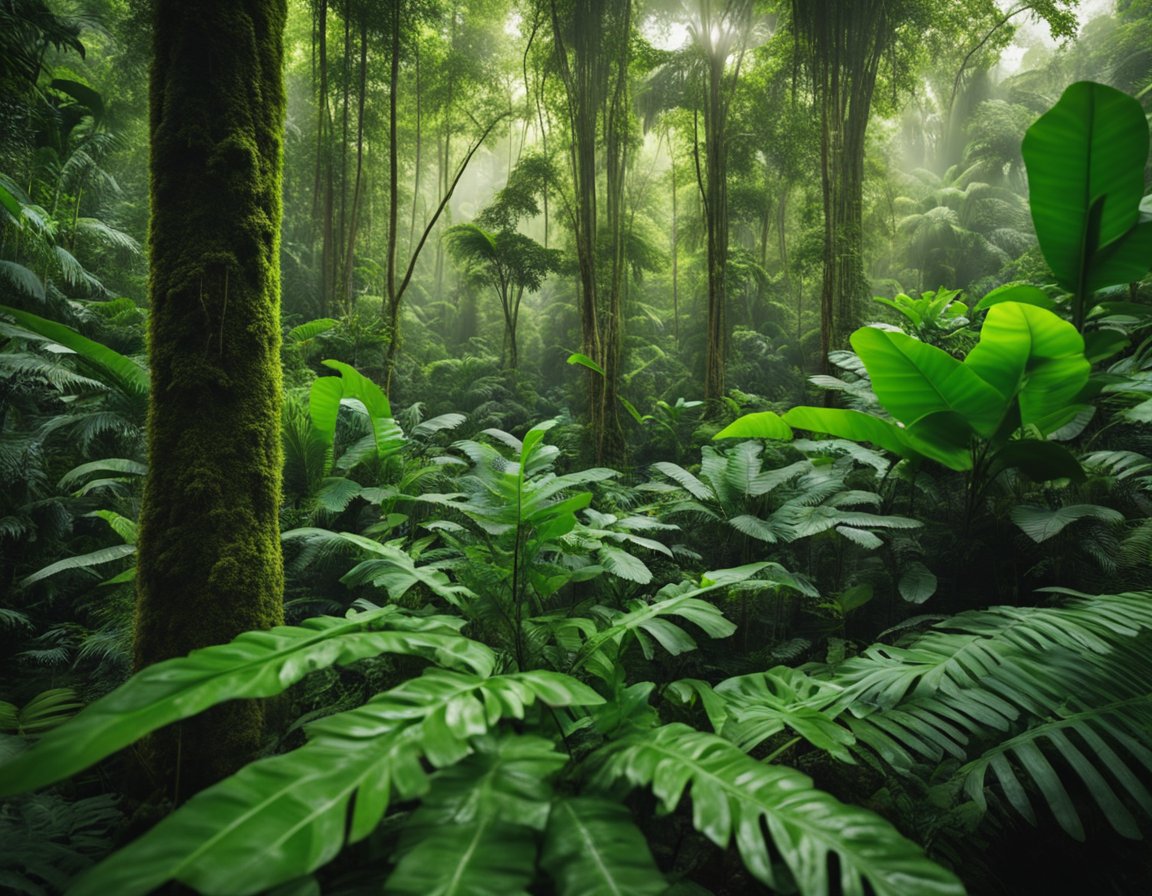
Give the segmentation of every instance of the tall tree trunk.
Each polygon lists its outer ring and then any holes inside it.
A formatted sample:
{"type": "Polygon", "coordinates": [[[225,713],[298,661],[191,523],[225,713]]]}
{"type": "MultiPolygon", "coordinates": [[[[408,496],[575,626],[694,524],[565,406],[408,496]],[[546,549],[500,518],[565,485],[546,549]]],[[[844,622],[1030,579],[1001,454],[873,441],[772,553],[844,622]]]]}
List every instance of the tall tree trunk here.
{"type": "Polygon", "coordinates": [[[357,108],[356,164],[352,195],[352,207],[349,221],[342,277],[342,301],[346,307],[351,307],[353,294],[355,253],[360,220],[362,189],[364,146],[364,121],[367,73],[367,11],[360,9],[360,32],[359,75],[357,108]]]}
{"type": "Polygon", "coordinates": [[[416,238],[416,224],[421,188],[423,139],[422,132],[423,123],[421,70],[420,63],[419,42],[417,41],[413,50],[413,60],[415,72],[415,149],[413,183],[413,191],[408,241],[408,248],[410,253],[416,238]]]}
{"type": "Polygon", "coordinates": [[[728,340],[726,272],[729,252],[727,175],[728,149],[728,117],[733,95],[738,84],[752,8],[751,0],[732,0],[720,16],[714,16],[709,4],[703,5],[699,40],[704,41],[705,59],[704,85],[705,167],[701,196],[705,217],[706,247],[708,288],[704,398],[716,401],[724,395],[728,340]],[[728,72],[728,59],[734,55],[736,60],[732,71],[728,72]]]}
{"type": "Polygon", "coordinates": [[[334,293],[337,261],[335,242],[333,136],[333,125],[329,94],[327,49],[328,0],[320,0],[317,15],[317,154],[315,174],[313,213],[320,223],[321,234],[320,283],[321,305],[324,313],[331,313],[338,298],[334,293]]]}
{"type": "Polygon", "coordinates": [[[728,257],[726,155],[726,106],[720,93],[726,58],[714,56],[710,61],[707,80],[707,99],[705,105],[705,192],[702,196],[705,214],[707,275],[708,280],[704,393],[706,399],[716,400],[724,395],[727,348],[727,301],[725,275],[728,257]]]}
{"type": "Polygon", "coordinates": [[[398,101],[400,46],[401,0],[395,0],[392,6],[389,90],[389,134],[388,153],[389,175],[389,203],[386,260],[386,291],[385,300],[389,342],[386,355],[386,391],[390,388],[392,372],[400,341],[399,322],[400,301],[396,285],[397,235],[399,195],[398,172],[398,101]]]}
{"type": "MultiPolygon", "coordinates": [[[[279,275],[282,150],[285,103],[282,75],[286,0],[157,0],[154,6],[154,60],[151,78],[151,264],[149,465],[142,507],[138,556],[135,660],[137,668],[231,639],[243,631],[267,628],[282,621],[283,570],[278,527],[281,477],[279,275]]],[[[151,769],[170,797],[179,801],[248,762],[261,744],[262,710],[255,702],[230,703],[167,730],[152,740],[151,769]]]]}
{"type": "Polygon", "coordinates": [[[865,138],[880,61],[895,36],[885,0],[863,0],[849,5],[832,0],[793,0],[793,20],[811,75],[820,117],[821,141],[821,183],[825,217],[824,266],[821,299],[821,342],[822,366],[827,370],[829,350],[844,343],[855,326],[868,290],[863,263],[862,191],[865,138]]]}
{"type": "Polygon", "coordinates": [[[349,162],[349,141],[351,90],[352,24],[351,10],[346,7],[344,11],[344,43],[342,81],[341,136],[339,145],[340,155],[340,182],[338,226],[336,230],[335,253],[332,290],[343,307],[348,308],[344,261],[350,240],[348,214],[349,162]]]}
{"type": "Polygon", "coordinates": [[[570,133],[570,155],[575,193],[572,220],[578,259],[582,351],[598,363],[605,374],[588,371],[588,413],[598,463],[621,457],[625,445],[617,405],[623,327],[622,286],[624,271],[623,223],[623,187],[630,116],[627,81],[632,27],[632,0],[592,0],[575,4],[550,0],[556,60],[565,89],[570,133]],[[601,238],[607,242],[607,268],[602,279],[597,247],[601,238]],[[602,221],[596,178],[602,162],[605,184],[602,221]],[[598,135],[603,139],[604,155],[598,159],[598,135]]]}

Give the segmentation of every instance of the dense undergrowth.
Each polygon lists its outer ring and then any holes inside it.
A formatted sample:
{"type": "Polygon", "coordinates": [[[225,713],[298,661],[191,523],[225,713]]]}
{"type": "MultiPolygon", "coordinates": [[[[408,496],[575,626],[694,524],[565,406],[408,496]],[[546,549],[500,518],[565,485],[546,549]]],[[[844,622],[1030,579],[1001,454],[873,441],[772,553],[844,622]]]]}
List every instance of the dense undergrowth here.
{"type": "MultiPolygon", "coordinates": [[[[0,758],[0,886],[18,892],[147,893],[176,880],[202,893],[593,894],[870,893],[893,896],[1074,891],[1128,894],[1152,887],[1145,837],[1152,826],[1152,470],[1148,271],[1152,233],[1142,189],[1148,127],[1138,104],[1113,90],[1081,82],[1031,132],[1023,153],[1031,174],[1075,178],[1089,156],[1140,177],[1032,186],[1032,212],[1054,283],[1013,283],[971,298],[945,288],[884,301],[896,322],[861,328],[813,383],[836,401],[797,405],[734,391],[716,408],[671,397],[630,413],[633,442],[617,469],[587,465],[587,432],[567,393],[474,354],[438,360],[407,373],[403,390],[426,399],[397,410],[374,378],[385,336],[367,315],[308,321],[285,330],[284,505],[287,625],[153,666],[130,678],[135,527],[146,460],[141,436],[149,394],[141,357],[143,312],[127,300],[75,301],[36,277],[48,267],[11,261],[42,299],[0,307],[2,539],[0,758]],[[136,775],[135,744],[150,733],[234,698],[268,699],[271,719],[264,754],[167,814],[136,775]]],[[[0,181],[3,225],[39,252],[59,248],[38,204],[7,178],[0,181]]],[[[133,253],[135,244],[109,228],[104,250],[133,253]]],[[[774,363],[770,338],[747,331],[744,337],[774,363]]]]}

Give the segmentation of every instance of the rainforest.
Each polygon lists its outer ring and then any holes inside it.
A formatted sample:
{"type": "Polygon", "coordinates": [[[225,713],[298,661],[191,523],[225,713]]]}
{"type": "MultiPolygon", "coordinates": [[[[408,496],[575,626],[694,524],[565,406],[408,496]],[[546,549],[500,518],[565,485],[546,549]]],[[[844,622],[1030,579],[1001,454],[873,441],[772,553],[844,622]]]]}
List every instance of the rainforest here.
{"type": "Polygon", "coordinates": [[[0,0],[0,892],[13,894],[270,896],[1009,896],[1152,893],[1152,323],[1152,0],[0,0]]]}

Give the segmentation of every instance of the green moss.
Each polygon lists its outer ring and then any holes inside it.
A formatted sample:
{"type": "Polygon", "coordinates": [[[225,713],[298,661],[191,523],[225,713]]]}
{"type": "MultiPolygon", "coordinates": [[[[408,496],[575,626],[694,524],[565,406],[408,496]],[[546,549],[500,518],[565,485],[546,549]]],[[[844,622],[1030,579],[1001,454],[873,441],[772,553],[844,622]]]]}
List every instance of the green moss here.
{"type": "MultiPolygon", "coordinates": [[[[136,663],[143,666],[282,621],[283,572],[277,518],[280,499],[279,233],[284,99],[282,76],[284,0],[229,0],[192,4],[177,0],[157,0],[151,117],[152,159],[151,284],[149,462],[139,540],[136,663]]],[[[155,744],[154,768],[164,783],[179,780],[183,797],[249,759],[261,740],[261,714],[257,705],[244,705],[194,720],[155,744]]]]}

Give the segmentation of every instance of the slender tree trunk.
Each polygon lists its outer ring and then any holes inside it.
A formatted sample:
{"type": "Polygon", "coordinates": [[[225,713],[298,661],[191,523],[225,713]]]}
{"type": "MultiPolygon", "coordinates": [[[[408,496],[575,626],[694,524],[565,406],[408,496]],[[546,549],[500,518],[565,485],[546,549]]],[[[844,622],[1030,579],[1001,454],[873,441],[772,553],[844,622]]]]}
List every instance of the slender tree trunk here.
{"type": "Polygon", "coordinates": [[[632,0],[594,0],[573,4],[552,0],[550,7],[555,45],[555,58],[565,90],[571,139],[570,152],[574,186],[573,224],[580,280],[580,313],[583,351],[603,368],[605,374],[587,373],[589,424],[593,434],[597,462],[611,461],[623,455],[624,443],[617,405],[623,326],[623,184],[626,171],[629,115],[627,79],[632,28],[632,0]],[[607,269],[602,284],[597,250],[600,236],[607,242],[607,269]],[[605,175],[603,210],[598,197],[597,174],[601,167],[605,175]],[[598,159],[598,134],[602,137],[603,157],[598,159]]]}
{"type": "Polygon", "coordinates": [[[385,299],[389,342],[386,355],[386,391],[390,388],[392,373],[401,336],[399,322],[400,301],[396,286],[397,234],[399,194],[398,173],[398,97],[400,50],[401,0],[396,0],[392,6],[390,66],[389,87],[389,142],[388,146],[389,182],[389,204],[386,261],[386,294],[385,299]]]}
{"type": "Polygon", "coordinates": [[[737,0],[727,5],[722,15],[714,18],[708,6],[701,22],[701,40],[706,42],[705,100],[704,105],[705,141],[705,168],[702,194],[705,216],[708,291],[704,388],[705,398],[715,401],[724,395],[728,344],[727,297],[726,273],[729,253],[727,172],[728,152],[728,116],[732,98],[738,83],[745,46],[744,42],[752,7],[750,0],[737,0]],[[732,72],[728,71],[730,55],[736,59],[732,72]]]}
{"type": "MultiPolygon", "coordinates": [[[[138,668],[282,622],[283,573],[278,527],[281,478],[279,276],[282,149],[285,103],[282,75],[286,0],[157,0],[154,6],[154,59],[151,78],[151,264],[149,466],[142,505],[138,556],[135,661],[138,668]]],[[[261,745],[262,708],[254,702],[229,703],[153,737],[151,767],[159,786],[178,802],[247,762],[261,745]]]]}
{"type": "Polygon", "coordinates": [[[423,147],[422,130],[423,119],[422,112],[422,90],[419,45],[417,40],[413,53],[413,57],[415,72],[415,149],[413,183],[413,193],[408,242],[409,252],[415,241],[417,214],[421,191],[422,159],[422,151],[423,147]]]}
{"type": "Polygon", "coordinates": [[[727,348],[727,300],[725,278],[728,254],[726,156],[726,110],[721,93],[726,58],[713,56],[710,62],[707,84],[708,93],[705,108],[705,168],[706,194],[703,198],[705,211],[708,292],[706,332],[706,356],[704,386],[705,399],[717,400],[724,395],[727,348]]]}
{"type": "Polygon", "coordinates": [[[345,271],[344,262],[350,240],[348,221],[349,145],[351,83],[352,31],[351,11],[345,8],[342,99],[341,118],[339,215],[335,247],[333,293],[346,308],[347,290],[344,280],[345,271]]]}
{"type": "Polygon", "coordinates": [[[803,44],[819,110],[821,131],[821,183],[825,218],[824,267],[821,298],[821,349],[823,370],[828,370],[828,351],[846,343],[849,333],[854,329],[868,289],[863,263],[862,191],[865,137],[880,61],[894,37],[885,0],[866,0],[848,5],[831,0],[794,0],[792,7],[797,37],[803,44]]]}
{"type": "MultiPolygon", "coordinates": [[[[675,345],[679,348],[680,341],[679,318],[679,290],[678,257],[679,253],[677,199],[677,184],[675,158],[673,154],[671,161],[671,255],[672,277],[672,294],[674,337],[675,345]]],[[[672,142],[670,139],[669,144],[670,155],[672,152],[672,142]]]]}
{"type": "Polygon", "coordinates": [[[509,366],[511,370],[518,370],[518,320],[525,287],[518,286],[512,304],[508,335],[510,345],[509,366]]]}
{"type": "Polygon", "coordinates": [[[354,282],[355,251],[359,227],[363,169],[364,145],[364,120],[367,72],[367,12],[361,9],[360,32],[359,36],[360,44],[356,152],[356,165],[352,199],[352,207],[348,230],[342,277],[342,301],[346,307],[351,307],[354,282]]]}
{"type": "Polygon", "coordinates": [[[328,0],[320,0],[317,15],[317,139],[313,213],[320,223],[321,234],[320,281],[321,307],[324,313],[331,313],[337,298],[334,292],[336,277],[334,202],[334,176],[332,134],[333,126],[329,95],[327,49],[328,0]]]}

